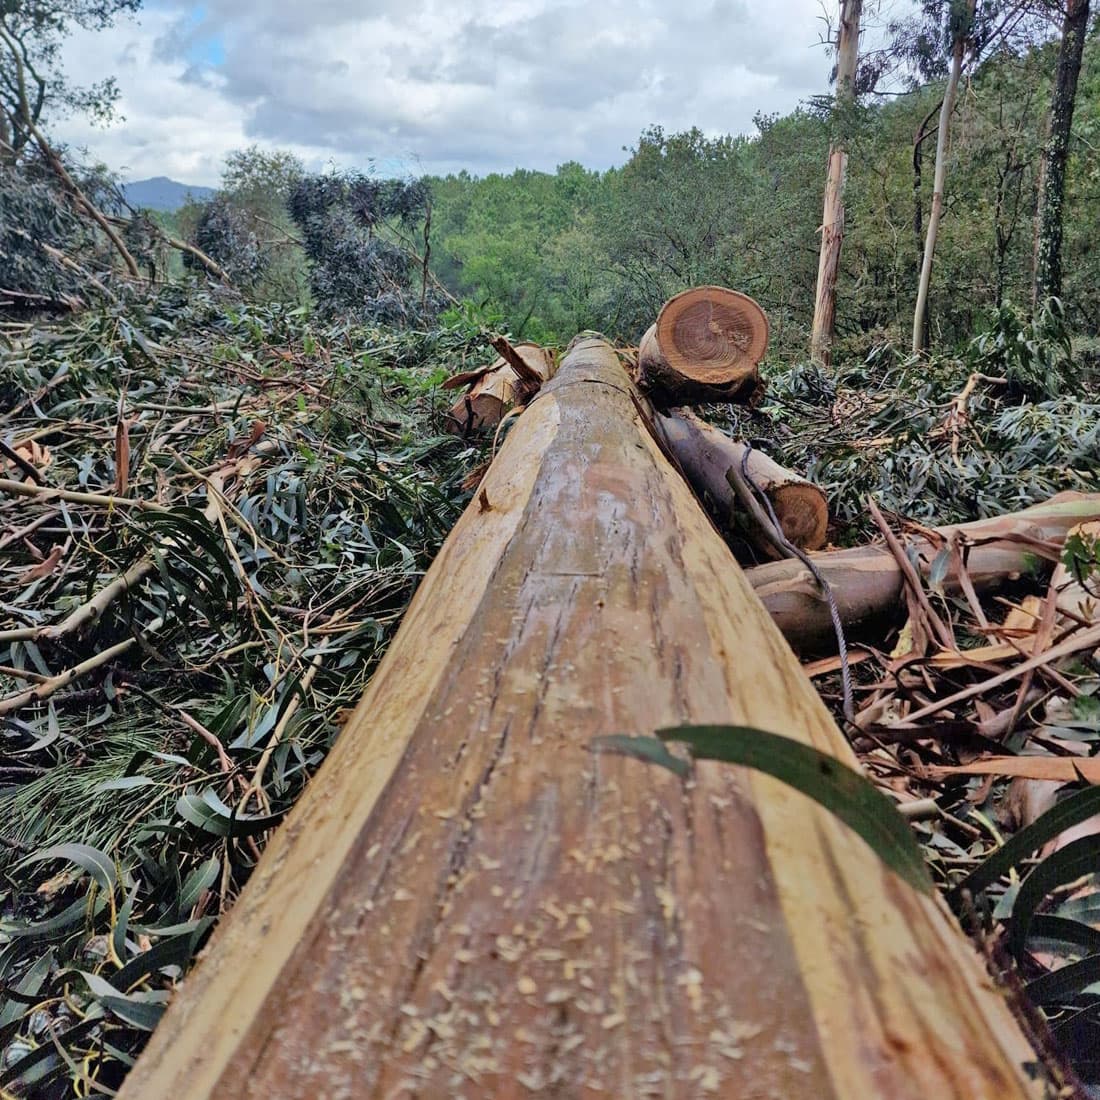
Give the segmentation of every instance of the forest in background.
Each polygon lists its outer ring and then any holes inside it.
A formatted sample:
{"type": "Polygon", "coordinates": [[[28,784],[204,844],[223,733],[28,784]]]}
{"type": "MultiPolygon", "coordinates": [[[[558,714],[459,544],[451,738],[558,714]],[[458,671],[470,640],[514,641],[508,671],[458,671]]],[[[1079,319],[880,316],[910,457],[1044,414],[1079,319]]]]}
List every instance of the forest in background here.
{"type": "MultiPolygon", "coordinates": [[[[771,361],[788,364],[808,358],[817,268],[823,170],[835,125],[829,97],[784,116],[757,117],[754,136],[708,137],[698,130],[670,134],[655,126],[640,135],[624,166],[601,173],[570,162],[549,173],[521,169],[507,175],[429,177],[431,271],[447,289],[520,338],[553,343],[590,328],[627,343],[636,341],[663,300],[686,286],[710,283],[740,287],[763,304],[772,324],[771,361]]],[[[1036,203],[1058,42],[1053,38],[1040,46],[997,52],[965,79],[951,135],[945,208],[932,277],[929,314],[930,346],[952,352],[993,323],[1002,307],[1028,312],[1032,293],[1036,203]]],[[[932,82],[910,92],[859,104],[844,119],[850,146],[844,242],[837,291],[837,357],[862,359],[876,346],[906,347],[930,201],[936,116],[943,86],[932,82]]],[[[306,293],[305,257],[284,204],[304,169],[292,156],[250,149],[230,156],[216,207],[223,221],[234,211],[240,222],[220,243],[209,223],[199,233],[211,255],[240,265],[240,235],[249,233],[251,271],[239,273],[263,296],[282,297],[294,286],[306,293]]],[[[1084,337],[1100,329],[1100,53],[1095,30],[1086,44],[1078,92],[1064,211],[1063,300],[1070,329],[1084,337]]],[[[171,219],[193,235],[205,211],[192,206],[171,219]]],[[[425,231],[421,214],[411,247],[422,257],[425,231]]]]}

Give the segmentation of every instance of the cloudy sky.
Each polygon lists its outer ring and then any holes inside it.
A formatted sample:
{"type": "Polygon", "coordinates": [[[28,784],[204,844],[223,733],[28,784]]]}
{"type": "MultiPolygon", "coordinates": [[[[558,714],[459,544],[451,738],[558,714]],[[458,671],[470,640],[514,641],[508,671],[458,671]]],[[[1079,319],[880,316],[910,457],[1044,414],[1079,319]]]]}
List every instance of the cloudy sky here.
{"type": "Polygon", "coordinates": [[[520,167],[550,169],[570,159],[601,169],[623,161],[623,150],[652,122],[674,131],[696,125],[710,133],[751,133],[754,112],[789,111],[806,97],[826,91],[831,61],[822,45],[822,0],[335,0],[148,0],[139,18],[97,35],[73,35],[65,61],[73,79],[88,82],[113,73],[120,85],[122,122],[101,130],[75,119],[57,122],[52,131],[132,179],[162,174],[194,184],[216,184],[225,152],[250,144],[293,149],[311,167],[376,163],[382,170],[445,172],[465,168],[477,174],[520,167]]]}

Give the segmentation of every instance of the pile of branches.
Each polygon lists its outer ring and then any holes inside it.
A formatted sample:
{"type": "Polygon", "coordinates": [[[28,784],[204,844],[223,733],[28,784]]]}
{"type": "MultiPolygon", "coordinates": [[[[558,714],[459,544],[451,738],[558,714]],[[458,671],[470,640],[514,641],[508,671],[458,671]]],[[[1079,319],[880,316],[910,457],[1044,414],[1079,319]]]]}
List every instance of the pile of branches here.
{"type": "Polygon", "coordinates": [[[1017,511],[1067,489],[1089,492],[1100,490],[1100,411],[1092,369],[1075,354],[1055,300],[1032,321],[1009,306],[961,354],[915,359],[902,358],[888,345],[879,346],[862,362],[846,363],[830,372],[808,363],[771,375],[766,400],[756,412],[734,412],[733,432],[760,441],[776,458],[821,486],[829,496],[832,542],[847,546],[878,535],[865,504],[871,494],[883,507],[929,524],[966,522],[1017,511]]]}
{"type": "MultiPolygon", "coordinates": [[[[1058,562],[1048,582],[1026,573],[991,597],[979,600],[964,548],[944,546],[928,562],[915,548],[928,545],[928,528],[890,521],[872,505],[871,512],[904,578],[904,617],[897,630],[847,648],[853,683],[845,706],[840,656],[811,661],[806,668],[847,727],[866,771],[894,795],[922,842],[928,863],[961,921],[987,956],[991,969],[1019,993],[1017,1009],[1033,1019],[1033,1041],[1060,1049],[1084,1081],[1100,1084],[1100,893],[1100,551],[1100,522],[1082,523],[1060,545],[1019,533],[1040,572],[1042,560],[1058,562]]],[[[1096,512],[1100,504],[1096,497],[1063,502],[1096,512]]]]}
{"type": "Polygon", "coordinates": [[[0,383],[0,1022],[0,1093],[60,1098],[116,1089],[213,922],[238,894],[265,841],[333,743],[347,708],[355,704],[419,578],[464,505],[461,478],[477,454],[470,444],[443,434],[436,362],[453,362],[469,350],[464,336],[434,331],[312,327],[300,309],[248,306],[217,292],[165,288],[157,295],[84,311],[53,327],[0,325],[5,370],[0,383]]]}
{"type": "MultiPolygon", "coordinates": [[[[56,174],[43,155],[29,155],[18,170],[10,169],[0,172],[0,306],[0,316],[32,310],[67,312],[82,301],[90,289],[89,274],[97,281],[110,269],[111,255],[95,225],[81,215],[58,185],[56,174]]],[[[81,188],[109,210],[117,210],[122,202],[110,182],[99,173],[79,171],[81,188]]]]}

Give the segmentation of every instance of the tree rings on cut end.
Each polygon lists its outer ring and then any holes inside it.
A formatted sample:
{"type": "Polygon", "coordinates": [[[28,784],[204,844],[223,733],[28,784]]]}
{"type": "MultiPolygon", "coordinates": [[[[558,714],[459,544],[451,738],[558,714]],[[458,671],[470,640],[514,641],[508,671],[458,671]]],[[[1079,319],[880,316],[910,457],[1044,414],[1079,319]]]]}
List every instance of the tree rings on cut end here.
{"type": "Polygon", "coordinates": [[[769,334],[768,320],[761,306],[752,298],[742,293],[718,286],[704,286],[687,290],[667,301],[658,315],[655,335],[662,358],[673,371],[696,382],[713,385],[727,384],[743,377],[753,370],[766,351],[769,334]]]}

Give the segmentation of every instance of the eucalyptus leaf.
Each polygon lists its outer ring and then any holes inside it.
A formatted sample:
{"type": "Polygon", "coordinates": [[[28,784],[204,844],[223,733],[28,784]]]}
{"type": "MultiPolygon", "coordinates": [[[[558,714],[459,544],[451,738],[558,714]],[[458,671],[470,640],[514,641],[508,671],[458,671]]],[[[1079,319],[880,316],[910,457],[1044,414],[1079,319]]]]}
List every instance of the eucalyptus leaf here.
{"type": "Polygon", "coordinates": [[[595,744],[601,750],[628,754],[666,767],[682,776],[686,774],[686,763],[668,752],[665,742],[685,743],[693,758],[719,761],[757,769],[800,791],[839,818],[871,847],[884,864],[920,893],[930,893],[933,887],[920,849],[910,829],[893,804],[866,777],[843,764],[834,757],[794,739],[751,727],[715,725],[701,725],[657,729],[657,738],[615,736],[598,739],[595,744]]]}

